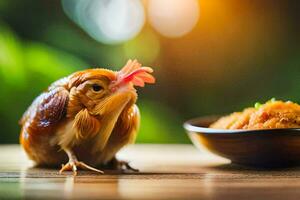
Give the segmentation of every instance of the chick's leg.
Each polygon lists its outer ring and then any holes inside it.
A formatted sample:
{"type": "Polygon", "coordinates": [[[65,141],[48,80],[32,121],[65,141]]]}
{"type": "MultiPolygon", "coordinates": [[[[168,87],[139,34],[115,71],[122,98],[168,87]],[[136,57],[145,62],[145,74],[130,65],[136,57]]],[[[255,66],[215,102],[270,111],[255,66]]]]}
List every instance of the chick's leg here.
{"type": "Polygon", "coordinates": [[[114,157],[109,163],[109,166],[114,169],[119,170],[129,170],[135,172],[139,172],[139,170],[134,168],[130,166],[128,162],[124,161],[121,161],[114,157]]]}
{"type": "Polygon", "coordinates": [[[101,173],[103,174],[104,172],[95,168],[92,167],[82,162],[78,161],[74,153],[69,149],[64,149],[64,150],[68,156],[69,160],[69,162],[67,164],[63,165],[62,166],[61,170],[59,171],[60,175],[63,171],[73,171],[73,175],[76,176],[77,174],[77,167],[87,170],[95,171],[96,172],[101,173]]]}

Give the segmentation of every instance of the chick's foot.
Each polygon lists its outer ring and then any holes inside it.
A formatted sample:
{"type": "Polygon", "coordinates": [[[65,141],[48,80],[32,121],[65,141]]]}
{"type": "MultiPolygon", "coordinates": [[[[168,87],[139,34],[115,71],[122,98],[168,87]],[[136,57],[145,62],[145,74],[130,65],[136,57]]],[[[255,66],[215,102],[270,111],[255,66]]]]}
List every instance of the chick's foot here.
{"type": "Polygon", "coordinates": [[[88,165],[82,162],[77,160],[76,156],[74,154],[71,150],[65,149],[65,151],[67,154],[69,158],[69,162],[66,164],[64,165],[63,163],[61,170],[60,168],[59,174],[62,174],[62,172],[67,171],[73,171],[73,175],[76,176],[77,174],[77,168],[81,168],[81,169],[93,171],[99,173],[104,174],[104,172],[88,165]]]}
{"type": "Polygon", "coordinates": [[[66,165],[62,165],[62,167],[60,171],[58,172],[61,174],[63,173],[61,172],[68,171],[73,171],[73,175],[76,176],[77,174],[77,168],[82,168],[80,169],[88,170],[103,174],[104,172],[88,165],[82,162],[78,161],[69,161],[66,165]]]}
{"type": "Polygon", "coordinates": [[[127,170],[135,172],[139,172],[139,170],[134,168],[130,166],[128,162],[124,161],[120,161],[115,158],[114,158],[110,161],[109,165],[112,168],[116,170],[120,170],[123,171],[127,170]]]}

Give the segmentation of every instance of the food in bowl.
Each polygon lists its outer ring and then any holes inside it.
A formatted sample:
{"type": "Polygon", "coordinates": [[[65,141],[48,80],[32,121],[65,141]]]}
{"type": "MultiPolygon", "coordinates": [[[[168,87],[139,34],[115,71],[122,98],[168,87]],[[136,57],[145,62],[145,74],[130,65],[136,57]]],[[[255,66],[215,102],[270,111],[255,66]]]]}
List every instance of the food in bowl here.
{"type": "Polygon", "coordinates": [[[291,128],[300,128],[300,105],[296,103],[289,101],[285,102],[272,99],[264,104],[256,103],[254,107],[247,108],[240,112],[235,112],[227,116],[222,117],[212,124],[211,123],[210,128],[219,129],[244,129],[248,130],[265,129],[291,128]]]}

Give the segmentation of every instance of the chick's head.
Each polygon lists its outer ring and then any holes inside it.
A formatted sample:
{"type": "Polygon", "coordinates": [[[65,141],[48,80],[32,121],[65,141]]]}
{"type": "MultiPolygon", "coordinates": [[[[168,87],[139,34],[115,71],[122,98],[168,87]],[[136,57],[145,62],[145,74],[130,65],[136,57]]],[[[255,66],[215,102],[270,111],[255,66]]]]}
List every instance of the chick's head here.
{"type": "Polygon", "coordinates": [[[87,109],[90,114],[96,116],[101,116],[113,114],[115,112],[119,112],[124,109],[129,107],[137,101],[137,94],[134,86],[138,86],[143,87],[145,83],[154,83],[155,81],[154,77],[150,74],[154,71],[148,67],[143,67],[135,60],[133,61],[129,60],[125,66],[119,71],[113,71],[105,69],[90,69],[73,73],[69,78],[68,88],[70,92],[69,104],[67,114],[70,116],[74,116],[83,109],[87,109]]]}

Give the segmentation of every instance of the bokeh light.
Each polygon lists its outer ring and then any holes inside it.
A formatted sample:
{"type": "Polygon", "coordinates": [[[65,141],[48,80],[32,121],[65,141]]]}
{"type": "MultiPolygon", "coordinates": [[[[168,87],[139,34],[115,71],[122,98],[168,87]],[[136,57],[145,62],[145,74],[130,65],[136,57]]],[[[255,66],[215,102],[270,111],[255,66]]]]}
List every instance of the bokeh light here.
{"type": "Polygon", "coordinates": [[[155,59],[159,56],[160,50],[160,42],[157,35],[150,29],[145,29],[134,39],[125,43],[123,47],[125,53],[126,59],[135,58],[139,60],[141,62],[147,64],[153,63],[155,59]]]}
{"type": "Polygon", "coordinates": [[[198,20],[199,16],[199,4],[197,0],[149,0],[148,8],[149,20],[151,24],[155,29],[157,31],[161,34],[167,37],[180,37],[186,34],[192,30],[196,24],[198,20]]]}
{"type": "Polygon", "coordinates": [[[108,1],[90,0],[62,0],[62,4],[65,11],[69,17],[79,25],[92,37],[100,42],[108,44],[114,44],[123,42],[135,37],[140,31],[144,25],[145,17],[143,6],[140,0],[112,0],[108,1]]]}

